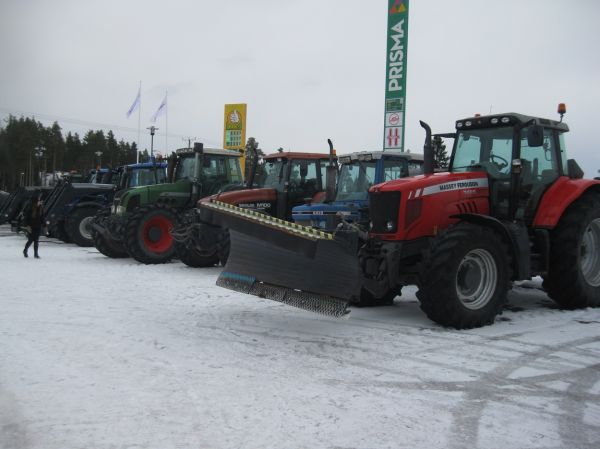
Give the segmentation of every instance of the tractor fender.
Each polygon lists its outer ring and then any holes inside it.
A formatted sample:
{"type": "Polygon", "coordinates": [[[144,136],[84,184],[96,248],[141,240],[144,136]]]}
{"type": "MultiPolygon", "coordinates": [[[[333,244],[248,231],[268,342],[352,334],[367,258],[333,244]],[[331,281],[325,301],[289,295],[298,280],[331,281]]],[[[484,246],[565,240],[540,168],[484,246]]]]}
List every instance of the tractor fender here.
{"type": "Polygon", "coordinates": [[[594,192],[600,196],[600,180],[582,179],[572,179],[565,176],[556,180],[553,185],[548,188],[539,204],[533,223],[533,227],[553,229],[556,226],[566,210],[569,206],[587,192],[594,192]]]}
{"type": "Polygon", "coordinates": [[[490,216],[478,214],[458,214],[450,217],[482,226],[486,226],[496,231],[503,239],[509,247],[513,267],[512,280],[518,280],[529,279],[531,270],[530,265],[530,242],[526,226],[523,224],[504,222],[490,216]]]}

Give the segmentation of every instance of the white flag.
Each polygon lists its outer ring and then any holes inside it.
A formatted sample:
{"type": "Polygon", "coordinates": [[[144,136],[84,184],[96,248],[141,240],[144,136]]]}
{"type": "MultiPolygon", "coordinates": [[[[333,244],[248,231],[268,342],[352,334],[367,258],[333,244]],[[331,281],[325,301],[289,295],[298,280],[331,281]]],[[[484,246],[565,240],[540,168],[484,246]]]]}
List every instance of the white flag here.
{"type": "Polygon", "coordinates": [[[137,110],[140,105],[141,99],[141,85],[136,96],[136,97],[133,103],[129,109],[126,114],[127,118],[129,118],[131,114],[137,110]]]}
{"type": "Polygon", "coordinates": [[[154,124],[156,122],[157,118],[166,113],[167,105],[167,94],[165,94],[165,96],[163,100],[154,115],[152,116],[151,120],[154,124]]]}

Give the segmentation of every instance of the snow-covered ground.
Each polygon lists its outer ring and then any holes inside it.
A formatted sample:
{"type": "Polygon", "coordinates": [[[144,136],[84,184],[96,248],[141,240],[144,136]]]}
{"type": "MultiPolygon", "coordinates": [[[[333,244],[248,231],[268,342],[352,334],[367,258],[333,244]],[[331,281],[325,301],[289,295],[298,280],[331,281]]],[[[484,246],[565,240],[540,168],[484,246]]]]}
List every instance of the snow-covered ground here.
{"type": "Polygon", "coordinates": [[[528,282],[510,293],[510,307],[492,327],[460,332],[437,327],[421,313],[413,290],[407,289],[392,307],[353,310],[347,319],[330,319],[214,286],[220,269],[191,269],[180,263],[146,267],[129,259],[111,260],[94,250],[45,239],[41,245],[41,260],[22,258],[23,239],[0,227],[0,448],[11,449],[258,448],[263,449],[316,448],[600,448],[600,310],[561,311],[538,289],[540,282],[528,282]]]}

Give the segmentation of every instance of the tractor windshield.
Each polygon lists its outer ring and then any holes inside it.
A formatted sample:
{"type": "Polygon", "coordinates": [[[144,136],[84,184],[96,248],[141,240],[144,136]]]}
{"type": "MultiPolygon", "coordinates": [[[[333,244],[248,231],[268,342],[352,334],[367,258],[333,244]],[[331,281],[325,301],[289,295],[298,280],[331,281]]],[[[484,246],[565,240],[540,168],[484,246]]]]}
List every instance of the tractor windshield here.
{"type": "Polygon", "coordinates": [[[128,187],[132,187],[141,186],[151,185],[157,183],[162,183],[166,182],[166,177],[165,170],[161,168],[157,167],[156,169],[149,167],[147,168],[141,168],[132,170],[129,174],[128,179],[128,187]],[[156,170],[156,180],[154,173],[156,170]]]}
{"type": "Polygon", "coordinates": [[[338,189],[336,199],[338,201],[366,200],[368,197],[368,190],[373,184],[375,180],[376,166],[376,161],[357,161],[357,160],[342,166],[338,183],[338,189]]]}
{"type": "Polygon", "coordinates": [[[177,165],[175,173],[175,181],[192,180],[194,176],[195,158],[193,154],[180,158],[177,165]]]}
{"type": "Polygon", "coordinates": [[[486,171],[491,177],[499,177],[508,176],[510,169],[510,162],[512,158],[513,136],[514,130],[511,126],[502,128],[462,130],[457,133],[451,169],[452,172],[459,172],[479,170],[486,171]]]}
{"type": "Polygon", "coordinates": [[[258,187],[270,187],[277,188],[281,184],[284,177],[284,171],[286,167],[287,163],[287,159],[269,159],[263,164],[262,168],[262,172],[260,177],[257,181],[258,187]]]}

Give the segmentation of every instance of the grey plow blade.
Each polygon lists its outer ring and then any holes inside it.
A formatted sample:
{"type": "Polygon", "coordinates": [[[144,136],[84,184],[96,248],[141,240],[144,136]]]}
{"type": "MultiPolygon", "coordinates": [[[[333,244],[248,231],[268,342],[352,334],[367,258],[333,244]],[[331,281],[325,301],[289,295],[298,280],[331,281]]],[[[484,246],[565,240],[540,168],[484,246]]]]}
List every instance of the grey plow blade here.
{"type": "Polygon", "coordinates": [[[355,247],[326,233],[251,212],[247,212],[234,207],[212,204],[202,207],[201,216],[209,222],[229,229],[231,244],[228,260],[216,283],[221,287],[281,302],[299,308],[329,316],[340,317],[346,315],[348,303],[360,296],[362,278],[355,247]]]}

